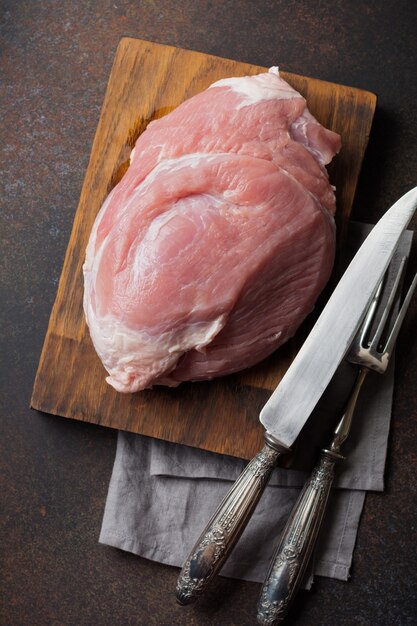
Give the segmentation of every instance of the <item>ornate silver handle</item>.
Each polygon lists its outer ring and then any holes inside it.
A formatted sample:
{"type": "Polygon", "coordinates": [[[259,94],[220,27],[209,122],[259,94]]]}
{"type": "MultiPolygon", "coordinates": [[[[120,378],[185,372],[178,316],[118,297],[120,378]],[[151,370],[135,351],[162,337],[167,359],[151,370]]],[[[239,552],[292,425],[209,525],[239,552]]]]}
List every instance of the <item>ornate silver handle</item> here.
{"type": "Polygon", "coordinates": [[[259,599],[257,620],[260,624],[272,626],[282,622],[302,580],[319,532],[335,473],[335,464],[344,458],[339,453],[328,450],[322,450],[319,461],[312,474],[302,491],[283,532],[282,538],[274,553],[269,571],[259,599]]]}
{"type": "Polygon", "coordinates": [[[263,448],[246,467],[229,492],[221,503],[198,540],[182,569],[177,582],[176,593],[177,601],[183,605],[193,603],[205,590],[227,559],[239,537],[250,519],[251,515],[265,488],[271,473],[281,454],[290,450],[283,447],[266,433],[265,438],[266,443],[263,448]]]}
{"type": "Polygon", "coordinates": [[[274,625],[282,622],[302,580],[317,539],[333,482],[336,464],[345,458],[340,453],[340,449],[348,437],[359,393],[368,372],[367,368],[361,368],[359,372],[342,416],[334,431],[332,440],[328,449],[323,449],[318,462],[310,478],[305,485],[288,520],[279,544],[274,553],[266,580],[263,586],[258,604],[258,623],[265,625],[274,625]]]}

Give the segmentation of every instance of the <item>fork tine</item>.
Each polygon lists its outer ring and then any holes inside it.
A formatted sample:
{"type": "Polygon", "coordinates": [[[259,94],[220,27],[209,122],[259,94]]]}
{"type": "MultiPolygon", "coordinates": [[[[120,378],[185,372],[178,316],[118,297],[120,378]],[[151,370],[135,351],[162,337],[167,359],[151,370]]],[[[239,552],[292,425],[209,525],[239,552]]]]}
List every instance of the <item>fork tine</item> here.
{"type": "Polygon", "coordinates": [[[356,338],[354,341],[354,345],[365,346],[365,341],[367,337],[372,324],[373,319],[378,306],[382,291],[383,284],[385,280],[385,274],[375,292],[358,333],[356,338]]]}
{"type": "Polygon", "coordinates": [[[387,302],[381,308],[381,312],[376,331],[369,337],[376,311],[381,305],[380,300],[384,282],[386,278],[388,270],[385,274],[376,291],[360,328],[352,343],[347,360],[362,367],[374,370],[380,373],[384,373],[388,365],[393,348],[413,294],[417,286],[417,273],[414,278],[406,296],[400,311],[392,325],[391,329],[385,342],[385,346],[381,347],[381,338],[387,326],[387,321],[392,313],[393,305],[399,292],[400,285],[405,272],[407,257],[403,257],[400,262],[399,268],[392,285],[387,296],[387,302]]]}
{"type": "Polygon", "coordinates": [[[407,293],[395,322],[388,339],[384,350],[384,354],[386,354],[388,359],[392,351],[395,343],[402,324],[404,320],[407,310],[414,292],[417,286],[417,273],[416,273],[410,286],[407,293]]]}
{"type": "Polygon", "coordinates": [[[390,314],[395,300],[398,292],[399,285],[401,281],[403,275],[406,262],[406,257],[402,257],[400,264],[394,283],[392,287],[389,295],[388,300],[385,306],[380,320],[377,328],[374,334],[370,343],[369,348],[374,351],[377,351],[378,349],[381,337],[386,325],[387,320],[390,314]]]}

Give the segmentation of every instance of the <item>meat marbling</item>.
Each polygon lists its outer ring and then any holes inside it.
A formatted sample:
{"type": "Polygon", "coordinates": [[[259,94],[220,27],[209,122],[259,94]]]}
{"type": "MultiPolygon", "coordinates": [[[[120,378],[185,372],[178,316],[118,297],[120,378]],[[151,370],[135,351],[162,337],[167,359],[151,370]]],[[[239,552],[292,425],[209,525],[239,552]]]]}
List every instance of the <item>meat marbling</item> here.
{"type": "Polygon", "coordinates": [[[311,309],[329,277],[333,265],[335,242],[335,195],[325,167],[340,148],[340,136],[320,125],[306,108],[306,100],[280,77],[276,67],[268,72],[251,77],[223,79],[187,101],[160,120],[151,122],[136,143],[128,171],[105,201],[95,221],[88,244],[84,269],[84,310],[94,346],[109,375],[106,380],[119,392],[133,392],[158,384],[174,386],[185,380],[208,379],[240,370],[259,362],[291,337],[311,309]]]}

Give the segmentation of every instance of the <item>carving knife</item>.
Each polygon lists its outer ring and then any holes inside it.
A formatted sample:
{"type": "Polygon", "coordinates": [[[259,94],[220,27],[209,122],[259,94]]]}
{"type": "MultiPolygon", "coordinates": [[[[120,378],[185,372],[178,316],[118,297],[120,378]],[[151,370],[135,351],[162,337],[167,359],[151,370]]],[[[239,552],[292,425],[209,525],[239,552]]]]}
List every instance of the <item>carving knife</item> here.
{"type": "Polygon", "coordinates": [[[398,200],[385,214],[374,227],[354,257],[328,301],[312,330],[278,386],[260,413],[260,420],[266,430],[264,447],[250,462],[219,506],[195,545],[181,571],[177,584],[176,593],[177,601],[182,605],[192,603],[202,594],[226,560],[250,518],[257,503],[280,456],[289,451],[345,355],[361,323],[372,298],[393,256],[399,239],[412,217],[417,207],[417,186],[398,200]]]}

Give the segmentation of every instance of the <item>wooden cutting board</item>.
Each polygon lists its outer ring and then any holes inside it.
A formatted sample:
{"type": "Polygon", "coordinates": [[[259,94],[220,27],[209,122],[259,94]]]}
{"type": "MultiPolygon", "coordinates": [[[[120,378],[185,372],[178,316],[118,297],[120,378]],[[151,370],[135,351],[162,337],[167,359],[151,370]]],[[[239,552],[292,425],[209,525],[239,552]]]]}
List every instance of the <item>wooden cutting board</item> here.
{"type": "MultiPolygon", "coordinates": [[[[213,381],[181,384],[176,390],[162,387],[128,395],[118,393],[105,382],[105,371],[93,348],[83,314],[82,302],[83,294],[82,268],[87,242],[95,217],[105,198],[127,169],[129,155],[137,138],[150,121],[166,114],[186,99],[206,88],[213,82],[224,77],[262,73],[265,68],[191,51],[125,37],[119,44],[109,81],[55,301],[52,311],[32,394],[31,407],[44,412],[124,430],[244,458],[251,458],[262,444],[263,429],[258,421],[259,411],[281,379],[293,356],[299,339],[294,339],[261,364],[245,372],[213,381]]],[[[360,90],[283,72],[282,76],[306,97],[310,110],[322,124],[341,134],[343,147],[330,168],[331,182],[337,186],[337,223],[340,242],[348,220],[376,105],[376,95],[360,90]]],[[[267,59],[271,65],[279,63],[279,59],[267,59]]]]}

